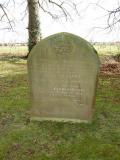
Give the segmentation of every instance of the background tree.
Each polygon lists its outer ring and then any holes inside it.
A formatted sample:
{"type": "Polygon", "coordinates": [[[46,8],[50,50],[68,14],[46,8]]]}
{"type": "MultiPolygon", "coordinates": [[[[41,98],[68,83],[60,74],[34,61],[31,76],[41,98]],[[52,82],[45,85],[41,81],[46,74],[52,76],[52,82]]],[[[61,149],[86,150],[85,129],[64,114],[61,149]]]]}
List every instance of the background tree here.
{"type": "Polygon", "coordinates": [[[35,46],[33,45],[36,45],[38,41],[39,42],[41,38],[40,27],[39,12],[39,7],[38,0],[27,0],[28,4],[28,10],[29,22],[28,27],[29,37],[28,48],[30,53],[31,49],[35,46]]]}
{"type": "MultiPolygon", "coordinates": [[[[71,10],[72,11],[74,11],[78,16],[79,14],[77,9],[77,5],[80,4],[76,2],[79,0],[62,0],[64,1],[59,0],[55,1],[49,0],[26,0],[27,2],[28,20],[29,18],[28,26],[28,30],[29,36],[28,45],[29,53],[31,50],[41,38],[40,21],[39,11],[40,9],[44,12],[48,14],[54,19],[56,19],[63,18],[63,17],[67,20],[72,20],[71,10]]],[[[11,1],[15,4],[16,2],[13,0],[8,0],[7,2],[0,4],[0,7],[2,11],[2,14],[0,15],[1,19],[1,21],[5,18],[6,18],[8,23],[9,23],[9,29],[14,29],[13,25],[13,21],[9,18],[9,14],[7,10],[7,7],[11,1]]],[[[23,2],[24,4],[24,1],[23,2]]]]}

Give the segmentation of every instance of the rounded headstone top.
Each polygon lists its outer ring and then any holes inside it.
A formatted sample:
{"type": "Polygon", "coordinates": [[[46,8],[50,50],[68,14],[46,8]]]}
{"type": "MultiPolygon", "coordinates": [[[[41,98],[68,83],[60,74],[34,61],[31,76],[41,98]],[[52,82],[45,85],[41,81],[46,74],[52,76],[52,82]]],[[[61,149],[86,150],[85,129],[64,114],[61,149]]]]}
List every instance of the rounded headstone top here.
{"type": "MultiPolygon", "coordinates": [[[[93,48],[93,47],[87,40],[83,39],[83,38],[71,33],[65,32],[59,32],[61,33],[57,33],[49,36],[45,38],[38,43],[39,46],[40,43],[44,43],[44,41],[52,41],[50,40],[55,39],[57,43],[57,40],[59,43],[60,40],[64,42],[66,39],[69,40],[76,40],[80,42],[85,45],[89,45],[88,46],[93,48]]],[[[96,52],[97,54],[97,51],[96,52]]]]}
{"type": "MultiPolygon", "coordinates": [[[[39,42],[37,44],[32,50],[29,56],[30,57],[36,55],[33,53],[40,52],[41,52],[41,49],[45,54],[45,52],[48,53],[50,52],[51,54],[62,55],[64,54],[64,57],[66,54],[66,56],[70,54],[70,53],[79,53],[84,56],[89,54],[91,56],[95,58],[97,63],[100,64],[100,63],[97,52],[95,49],[89,42],[82,38],[76,35],[69,33],[65,32],[61,32],[49,36],[43,39],[39,42]],[[45,50],[49,50],[49,52],[47,51],[45,50]]],[[[74,54],[72,55],[76,56],[74,54]]],[[[49,58],[49,55],[48,56],[49,58]]]]}

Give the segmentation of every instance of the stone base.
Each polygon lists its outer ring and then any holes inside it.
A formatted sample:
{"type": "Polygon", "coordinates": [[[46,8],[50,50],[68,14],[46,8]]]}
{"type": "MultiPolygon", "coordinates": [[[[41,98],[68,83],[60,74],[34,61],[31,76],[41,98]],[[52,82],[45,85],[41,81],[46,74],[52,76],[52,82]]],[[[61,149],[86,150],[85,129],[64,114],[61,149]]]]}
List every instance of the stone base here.
{"type": "Polygon", "coordinates": [[[56,118],[42,117],[31,117],[30,120],[33,121],[51,121],[60,122],[64,122],[77,123],[91,123],[91,120],[83,120],[75,119],[61,118],[56,118]]]}

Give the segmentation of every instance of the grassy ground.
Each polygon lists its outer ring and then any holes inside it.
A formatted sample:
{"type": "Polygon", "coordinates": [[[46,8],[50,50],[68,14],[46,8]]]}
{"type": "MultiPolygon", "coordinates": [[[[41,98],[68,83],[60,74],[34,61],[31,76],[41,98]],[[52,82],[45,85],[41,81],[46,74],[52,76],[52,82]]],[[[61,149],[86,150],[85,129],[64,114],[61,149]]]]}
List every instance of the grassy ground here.
{"type": "Polygon", "coordinates": [[[7,58],[0,61],[0,160],[120,160],[120,98],[120,84],[119,80],[120,76],[116,75],[107,76],[103,74],[99,76],[99,81],[96,100],[96,110],[91,124],[71,124],[67,123],[47,122],[29,122],[29,102],[27,77],[26,62],[25,60],[21,60],[17,58],[7,58]]]}

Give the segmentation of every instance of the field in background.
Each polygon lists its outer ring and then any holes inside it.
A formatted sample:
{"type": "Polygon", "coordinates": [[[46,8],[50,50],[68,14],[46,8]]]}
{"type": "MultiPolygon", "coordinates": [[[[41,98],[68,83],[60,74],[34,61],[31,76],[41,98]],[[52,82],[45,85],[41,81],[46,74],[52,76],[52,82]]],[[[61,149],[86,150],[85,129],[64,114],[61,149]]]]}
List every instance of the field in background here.
{"type": "Polygon", "coordinates": [[[27,45],[22,46],[18,45],[13,45],[15,46],[0,46],[0,56],[15,56],[20,57],[24,56],[28,53],[28,49],[27,45]]]}
{"type": "MultiPolygon", "coordinates": [[[[3,45],[4,46],[0,45],[0,55],[3,56],[15,56],[19,57],[24,56],[28,53],[28,49],[27,44],[19,44],[11,45],[9,44],[8,46],[6,45],[7,46],[3,45]]],[[[99,55],[113,55],[120,54],[120,43],[93,43],[93,45],[97,51],[99,55]]]]}
{"type": "Polygon", "coordinates": [[[120,43],[94,43],[93,45],[97,51],[99,55],[113,55],[120,54],[120,43]]]}

